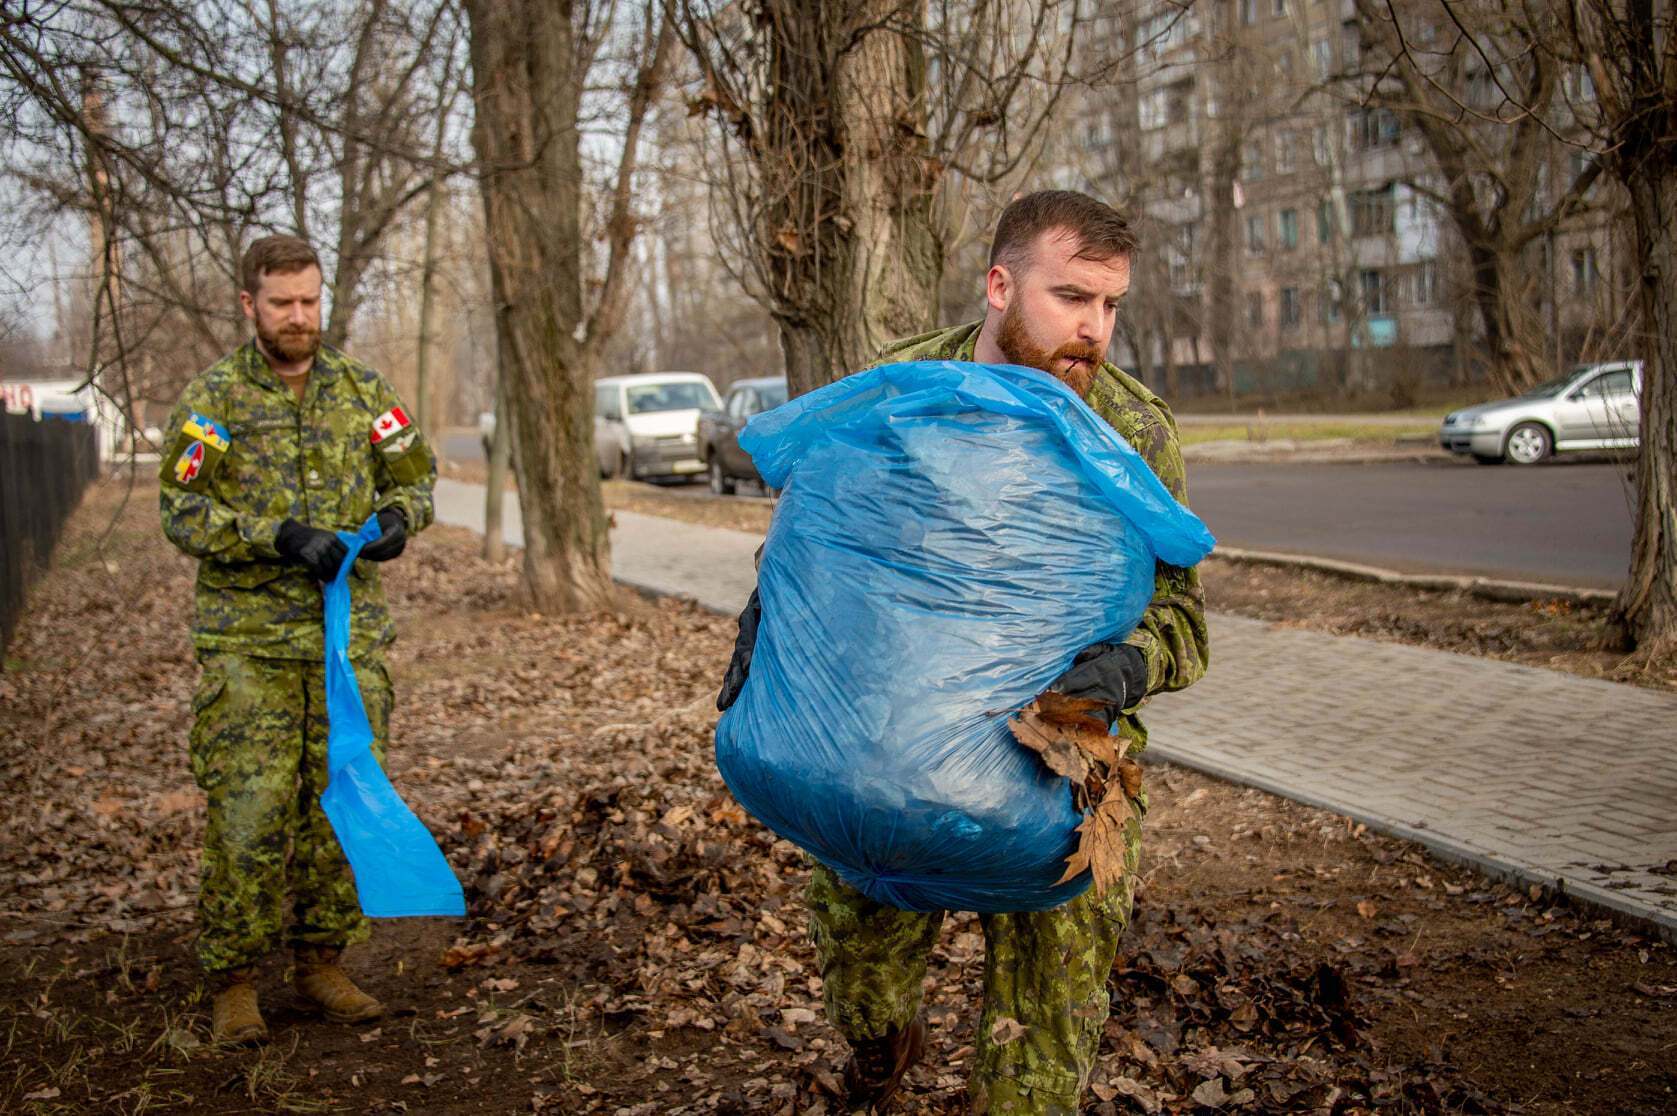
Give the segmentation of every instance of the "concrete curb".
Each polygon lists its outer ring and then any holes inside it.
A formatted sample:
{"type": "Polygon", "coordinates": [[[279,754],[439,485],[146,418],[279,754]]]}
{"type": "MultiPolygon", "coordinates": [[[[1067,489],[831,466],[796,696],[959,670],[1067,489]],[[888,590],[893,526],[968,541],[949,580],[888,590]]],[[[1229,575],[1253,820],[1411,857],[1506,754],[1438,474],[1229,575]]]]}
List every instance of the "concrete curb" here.
{"type": "Polygon", "coordinates": [[[1210,556],[1240,563],[1310,570],[1350,579],[1411,588],[1441,591],[1460,591],[1484,599],[1522,604],[1534,600],[1560,599],[1589,604],[1610,604],[1618,594],[1608,590],[1489,578],[1466,575],[1412,574],[1349,562],[1309,556],[1218,546],[1210,556]]]}
{"type": "Polygon", "coordinates": [[[1534,886],[1603,909],[1619,921],[1648,928],[1666,940],[1677,944],[1677,915],[1650,908],[1597,885],[1573,881],[1509,855],[1491,852],[1475,845],[1374,811],[1351,809],[1328,798],[1261,776],[1244,772],[1232,766],[1182,755],[1154,738],[1140,756],[1142,762],[1163,761],[1210,775],[1237,785],[1248,786],[1359,822],[1378,832],[1422,845],[1441,859],[1467,866],[1491,878],[1534,886]]]}

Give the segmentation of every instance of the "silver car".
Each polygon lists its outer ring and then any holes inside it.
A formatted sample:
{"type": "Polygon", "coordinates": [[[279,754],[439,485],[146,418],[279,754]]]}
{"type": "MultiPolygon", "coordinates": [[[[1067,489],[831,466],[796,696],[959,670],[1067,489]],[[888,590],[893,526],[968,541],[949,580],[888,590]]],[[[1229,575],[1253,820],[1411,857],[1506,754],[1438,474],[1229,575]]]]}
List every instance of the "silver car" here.
{"type": "Polygon", "coordinates": [[[1481,464],[1508,463],[1532,465],[1558,452],[1636,448],[1639,444],[1639,403],[1643,374],[1642,361],[1622,361],[1582,366],[1514,398],[1460,409],[1445,416],[1439,435],[1440,446],[1453,453],[1470,454],[1481,464]]]}

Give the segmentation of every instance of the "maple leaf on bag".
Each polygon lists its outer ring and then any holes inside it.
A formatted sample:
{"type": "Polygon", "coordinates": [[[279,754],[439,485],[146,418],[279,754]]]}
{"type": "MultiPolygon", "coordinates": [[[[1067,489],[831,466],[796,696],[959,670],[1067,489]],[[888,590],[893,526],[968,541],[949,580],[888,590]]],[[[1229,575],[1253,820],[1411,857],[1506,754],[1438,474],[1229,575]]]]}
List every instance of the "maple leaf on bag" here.
{"type": "Polygon", "coordinates": [[[1080,837],[1078,848],[1067,859],[1067,870],[1056,883],[1065,883],[1087,870],[1092,873],[1096,895],[1103,895],[1111,888],[1121,883],[1127,870],[1126,861],[1125,828],[1134,808],[1127,796],[1109,795],[1088,812],[1076,831],[1080,837]]]}

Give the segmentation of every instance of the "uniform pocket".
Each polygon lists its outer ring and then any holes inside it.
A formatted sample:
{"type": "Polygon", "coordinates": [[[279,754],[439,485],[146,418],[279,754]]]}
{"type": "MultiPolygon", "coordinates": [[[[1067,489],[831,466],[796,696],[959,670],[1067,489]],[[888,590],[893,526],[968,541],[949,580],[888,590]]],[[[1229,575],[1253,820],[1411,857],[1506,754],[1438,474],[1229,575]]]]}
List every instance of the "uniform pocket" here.
{"type": "Polygon", "coordinates": [[[189,759],[195,782],[203,788],[209,768],[209,752],[216,737],[214,706],[224,697],[228,684],[227,666],[222,656],[206,656],[201,662],[201,675],[190,704],[193,722],[189,735],[189,759]]]}

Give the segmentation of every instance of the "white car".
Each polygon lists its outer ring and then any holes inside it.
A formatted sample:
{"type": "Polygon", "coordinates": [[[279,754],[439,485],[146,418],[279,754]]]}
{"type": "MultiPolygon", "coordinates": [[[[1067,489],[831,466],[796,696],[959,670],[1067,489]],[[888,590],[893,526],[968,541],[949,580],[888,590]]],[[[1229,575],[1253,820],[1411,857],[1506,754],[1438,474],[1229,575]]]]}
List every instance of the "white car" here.
{"type": "Polygon", "coordinates": [[[1643,365],[1641,361],[1620,361],[1582,366],[1514,398],[1460,409],[1446,416],[1438,434],[1441,446],[1450,452],[1471,455],[1482,464],[1508,463],[1532,465],[1558,452],[1638,448],[1643,365]]]}
{"type": "Polygon", "coordinates": [[[696,435],[700,411],[720,409],[720,399],[712,382],[702,374],[687,372],[666,372],[607,377],[596,381],[595,445],[602,476],[635,479],[655,477],[682,478],[701,474],[706,469],[698,454],[696,435]]]}

